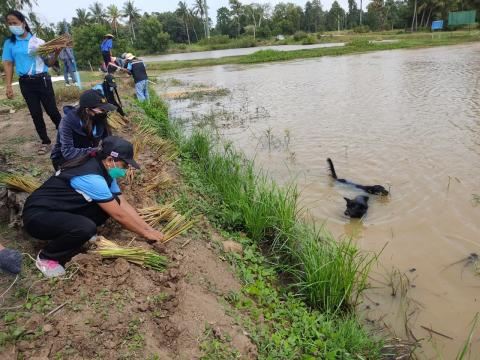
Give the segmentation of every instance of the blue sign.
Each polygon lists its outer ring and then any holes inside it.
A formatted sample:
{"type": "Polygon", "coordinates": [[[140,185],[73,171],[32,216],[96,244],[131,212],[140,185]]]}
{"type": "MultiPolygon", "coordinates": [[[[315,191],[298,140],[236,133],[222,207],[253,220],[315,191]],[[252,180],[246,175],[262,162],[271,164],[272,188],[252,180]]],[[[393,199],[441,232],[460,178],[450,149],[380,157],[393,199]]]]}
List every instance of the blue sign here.
{"type": "Polygon", "coordinates": [[[438,21],[433,21],[431,27],[432,32],[434,30],[438,30],[443,29],[443,27],[444,21],[442,20],[436,20],[438,21]]]}

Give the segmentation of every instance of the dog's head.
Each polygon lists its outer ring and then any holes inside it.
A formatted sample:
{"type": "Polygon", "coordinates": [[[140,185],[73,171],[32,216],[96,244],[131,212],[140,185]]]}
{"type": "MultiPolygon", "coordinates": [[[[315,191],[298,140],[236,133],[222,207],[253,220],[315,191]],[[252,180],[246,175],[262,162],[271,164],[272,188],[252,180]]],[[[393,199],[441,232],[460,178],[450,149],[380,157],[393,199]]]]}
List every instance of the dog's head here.
{"type": "Polygon", "coordinates": [[[372,185],[374,186],[370,186],[366,187],[366,192],[370,194],[377,195],[387,196],[389,193],[383,186],[379,185],[372,185]]]}
{"type": "Polygon", "coordinates": [[[346,215],[352,218],[360,218],[364,216],[368,209],[368,203],[369,197],[367,196],[358,196],[353,199],[344,198],[346,202],[346,209],[344,213],[346,215]]]}

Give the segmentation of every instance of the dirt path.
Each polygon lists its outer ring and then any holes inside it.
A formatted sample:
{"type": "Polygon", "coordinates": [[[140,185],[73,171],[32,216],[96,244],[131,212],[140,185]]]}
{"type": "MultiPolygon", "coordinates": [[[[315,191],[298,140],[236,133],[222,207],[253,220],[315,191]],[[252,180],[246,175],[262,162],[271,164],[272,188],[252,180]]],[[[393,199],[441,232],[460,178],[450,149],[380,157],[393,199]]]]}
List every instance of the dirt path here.
{"type": "MultiPolygon", "coordinates": [[[[68,265],[66,278],[57,280],[47,280],[41,277],[28,256],[24,255],[24,271],[7,293],[0,296],[0,349],[3,359],[94,359],[196,359],[202,356],[201,346],[212,338],[229,339],[230,345],[240,353],[243,359],[256,358],[256,349],[245,330],[239,326],[231,315],[235,312],[223,299],[230,291],[238,291],[241,285],[232,273],[228,264],[219,257],[214,244],[222,240],[204,220],[200,220],[192,231],[171,241],[167,246],[155,249],[165,252],[169,260],[167,270],[161,273],[145,269],[122,260],[103,260],[92,254],[78,254],[68,265]]],[[[13,114],[0,114],[0,159],[4,157],[3,170],[27,173],[42,181],[53,172],[48,155],[36,155],[37,137],[27,110],[20,110],[13,114]]],[[[129,199],[138,207],[154,203],[156,194],[143,192],[143,186],[159,172],[154,155],[147,150],[138,157],[144,167],[131,195],[129,185],[125,191],[129,199]]],[[[0,243],[20,249],[34,258],[41,244],[25,235],[21,229],[2,224],[0,228],[0,243]]],[[[110,222],[98,231],[109,239],[125,245],[131,242],[134,246],[152,247],[110,222]]],[[[181,182],[173,162],[161,161],[177,186],[181,182]]],[[[0,274],[0,294],[6,290],[15,278],[0,274]]],[[[55,129],[47,117],[48,134],[55,139],[55,129]]],[[[127,137],[136,131],[128,126],[120,135],[127,137]]]]}

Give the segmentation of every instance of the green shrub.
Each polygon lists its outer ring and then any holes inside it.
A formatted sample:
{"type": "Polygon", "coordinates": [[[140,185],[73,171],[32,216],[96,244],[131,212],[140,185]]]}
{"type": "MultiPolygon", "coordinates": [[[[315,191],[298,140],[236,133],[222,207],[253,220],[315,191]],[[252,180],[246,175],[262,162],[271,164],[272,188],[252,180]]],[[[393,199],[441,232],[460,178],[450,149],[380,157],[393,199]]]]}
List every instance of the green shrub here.
{"type": "Polygon", "coordinates": [[[231,40],[228,35],[214,35],[216,36],[212,36],[209,38],[205,38],[201,39],[198,43],[200,45],[205,45],[224,44],[228,44],[231,40]]]}
{"type": "Polygon", "coordinates": [[[366,33],[370,31],[370,29],[368,25],[363,25],[361,26],[357,26],[353,28],[353,31],[356,33],[366,33]]]}
{"type": "Polygon", "coordinates": [[[316,44],[317,42],[317,40],[315,36],[309,34],[304,40],[303,38],[302,44],[305,45],[316,44]]]}
{"type": "Polygon", "coordinates": [[[302,31],[298,31],[294,33],[293,38],[296,41],[300,41],[307,38],[308,34],[306,32],[302,31]]]}

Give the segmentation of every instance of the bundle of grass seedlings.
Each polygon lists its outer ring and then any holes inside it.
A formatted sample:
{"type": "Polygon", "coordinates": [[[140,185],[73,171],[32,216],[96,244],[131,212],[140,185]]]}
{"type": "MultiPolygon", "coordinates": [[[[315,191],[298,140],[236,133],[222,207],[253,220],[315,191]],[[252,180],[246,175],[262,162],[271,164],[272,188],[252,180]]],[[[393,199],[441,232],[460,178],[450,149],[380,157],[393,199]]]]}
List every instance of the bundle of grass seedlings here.
{"type": "Polygon", "coordinates": [[[128,120],[117,112],[115,111],[111,111],[113,112],[109,112],[107,120],[110,127],[116,130],[118,130],[125,126],[128,122],[128,120]]]}
{"type": "Polygon", "coordinates": [[[162,169],[159,174],[152,178],[151,183],[144,188],[146,192],[153,191],[163,190],[168,188],[172,186],[173,181],[169,174],[164,170],[162,169]]]}
{"type": "Polygon", "coordinates": [[[114,242],[109,240],[102,236],[99,236],[96,243],[98,247],[90,252],[99,254],[104,258],[122,258],[132,263],[161,272],[161,271],[165,270],[167,263],[167,257],[160,255],[153,251],[137,247],[124,247],[120,246],[114,242]]]}
{"type": "Polygon", "coordinates": [[[0,172],[0,183],[5,184],[7,187],[26,192],[31,193],[38,188],[41,184],[34,179],[30,177],[24,175],[16,174],[4,173],[0,172]]]}
{"type": "Polygon", "coordinates": [[[40,56],[44,56],[49,55],[57,50],[58,50],[69,47],[73,47],[73,42],[72,37],[68,34],[64,34],[52,40],[45,43],[37,48],[36,53],[36,54],[40,56]]]}
{"type": "Polygon", "coordinates": [[[159,229],[164,235],[163,243],[167,242],[190,229],[197,220],[188,220],[187,216],[177,213],[173,207],[174,203],[162,205],[156,205],[138,210],[140,215],[150,226],[154,227],[158,225],[162,222],[168,222],[163,228],[159,229]]]}

